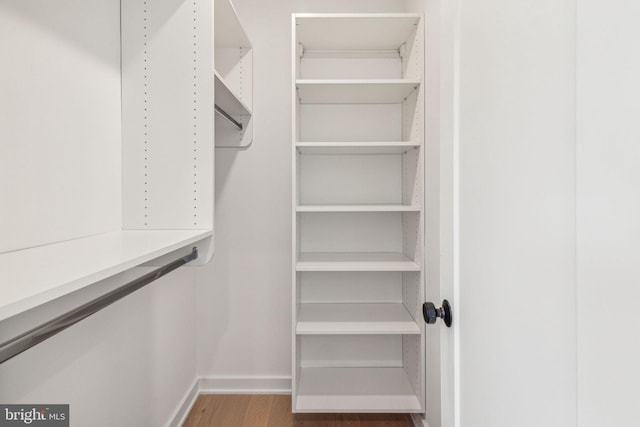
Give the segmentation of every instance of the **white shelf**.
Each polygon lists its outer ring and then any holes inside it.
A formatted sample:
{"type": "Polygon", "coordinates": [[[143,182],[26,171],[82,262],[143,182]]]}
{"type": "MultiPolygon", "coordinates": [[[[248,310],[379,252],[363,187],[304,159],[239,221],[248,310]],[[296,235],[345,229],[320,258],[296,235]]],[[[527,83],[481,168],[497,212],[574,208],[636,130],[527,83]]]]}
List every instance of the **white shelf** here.
{"type": "Polygon", "coordinates": [[[135,267],[176,250],[189,246],[212,235],[210,230],[134,230],[109,233],[11,252],[0,254],[0,276],[4,282],[0,289],[0,321],[68,294],[87,286],[135,267]]]}
{"type": "Polygon", "coordinates": [[[296,265],[296,271],[420,271],[420,266],[405,255],[400,253],[339,253],[299,253],[296,265]]]}
{"type": "Polygon", "coordinates": [[[236,115],[246,115],[250,116],[252,114],[251,110],[240,97],[240,96],[235,93],[226,82],[222,76],[216,71],[215,73],[215,104],[217,105],[229,114],[236,115]]]}
{"type": "Polygon", "coordinates": [[[333,212],[419,212],[422,208],[416,205],[386,204],[367,205],[361,204],[363,205],[299,205],[295,208],[297,212],[321,213],[326,212],[328,213],[333,212]]]}
{"type": "Polygon", "coordinates": [[[304,104],[400,104],[421,84],[419,80],[397,79],[346,79],[326,79],[322,80],[314,79],[297,79],[296,84],[299,100],[304,104]]]}
{"type": "Polygon", "coordinates": [[[302,368],[300,372],[296,406],[297,412],[422,412],[421,405],[403,368],[302,368]]]}
{"type": "Polygon", "coordinates": [[[399,303],[360,303],[356,304],[344,303],[330,303],[310,304],[301,304],[296,329],[296,333],[300,335],[307,334],[420,334],[420,328],[403,305],[399,303]]]}
{"type": "Polygon", "coordinates": [[[361,142],[297,142],[296,147],[301,154],[314,155],[375,155],[402,154],[420,147],[419,143],[404,141],[391,141],[387,142],[383,141],[368,142],[365,141],[361,142]]]}
{"type": "Polygon", "coordinates": [[[235,9],[229,0],[215,0],[214,7],[214,39],[215,47],[240,47],[251,48],[251,43],[240,22],[239,18],[235,9]]]}
{"type": "Polygon", "coordinates": [[[306,50],[388,50],[397,49],[411,37],[420,19],[420,15],[416,14],[296,14],[297,32],[298,42],[302,44],[306,50]]]}

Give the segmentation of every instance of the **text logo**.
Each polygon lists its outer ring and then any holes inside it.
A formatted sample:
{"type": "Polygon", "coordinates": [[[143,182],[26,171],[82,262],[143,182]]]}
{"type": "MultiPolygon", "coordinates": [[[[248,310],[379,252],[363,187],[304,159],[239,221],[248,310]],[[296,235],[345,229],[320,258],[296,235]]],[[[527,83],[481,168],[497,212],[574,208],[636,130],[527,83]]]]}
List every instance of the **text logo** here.
{"type": "Polygon", "coordinates": [[[39,427],[69,427],[69,404],[43,405],[20,404],[22,405],[0,405],[0,427],[32,426],[39,427]]]}

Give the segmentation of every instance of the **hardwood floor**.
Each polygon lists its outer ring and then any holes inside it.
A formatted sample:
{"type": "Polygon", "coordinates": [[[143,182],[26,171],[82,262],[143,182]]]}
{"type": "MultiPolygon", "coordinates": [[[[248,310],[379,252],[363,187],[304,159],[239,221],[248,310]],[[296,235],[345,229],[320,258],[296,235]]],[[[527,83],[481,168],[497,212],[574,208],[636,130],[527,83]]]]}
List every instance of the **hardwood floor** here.
{"type": "Polygon", "coordinates": [[[291,395],[201,395],[197,400],[182,427],[413,427],[411,417],[407,414],[291,414],[291,395]]]}

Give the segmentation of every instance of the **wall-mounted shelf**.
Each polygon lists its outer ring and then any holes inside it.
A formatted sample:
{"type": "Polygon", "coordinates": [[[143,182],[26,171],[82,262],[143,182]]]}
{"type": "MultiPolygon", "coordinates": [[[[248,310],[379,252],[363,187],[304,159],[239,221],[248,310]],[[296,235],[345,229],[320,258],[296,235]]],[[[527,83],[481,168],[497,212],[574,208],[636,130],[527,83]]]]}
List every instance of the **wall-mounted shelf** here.
{"type": "Polygon", "coordinates": [[[387,13],[388,14],[297,14],[297,31],[298,43],[302,44],[305,50],[385,50],[397,49],[409,39],[414,31],[420,19],[420,15],[387,13]]]}
{"type": "MultiPolygon", "coordinates": [[[[0,321],[25,311],[49,302],[97,282],[128,270],[179,249],[184,248],[188,251],[195,245],[212,236],[212,230],[129,230],[109,233],[0,254],[0,270],[4,286],[0,286],[0,321]]],[[[206,250],[209,244],[202,244],[201,249],[206,250]]]]}
{"type": "Polygon", "coordinates": [[[301,304],[296,329],[296,334],[419,334],[420,330],[418,325],[401,303],[367,304],[362,303],[354,304],[341,303],[335,304],[323,303],[321,304],[301,304]]]}
{"type": "Polygon", "coordinates": [[[316,155],[355,155],[378,154],[402,154],[410,150],[419,148],[420,144],[413,142],[406,142],[402,141],[392,142],[387,142],[382,141],[378,142],[297,142],[296,147],[301,154],[316,155]]]}
{"type": "Polygon", "coordinates": [[[337,212],[417,212],[421,211],[421,207],[417,205],[389,204],[378,204],[374,205],[368,204],[356,204],[352,205],[299,205],[295,208],[297,212],[320,213],[324,212],[328,213],[337,212]]]}
{"type": "Polygon", "coordinates": [[[421,405],[405,370],[399,367],[328,367],[324,368],[301,368],[300,379],[296,401],[296,408],[298,412],[421,412],[421,405]]]}
{"type": "Polygon", "coordinates": [[[421,269],[419,265],[404,254],[398,253],[378,253],[374,252],[352,253],[300,253],[296,265],[296,271],[408,271],[420,271],[421,269]]]}
{"type": "Polygon", "coordinates": [[[299,79],[295,82],[301,104],[401,104],[421,83],[417,80],[393,79],[365,79],[351,80],[331,79],[323,80],[315,79],[311,80],[299,79]]]}
{"type": "Polygon", "coordinates": [[[251,145],[253,138],[252,120],[253,96],[253,54],[251,42],[242,25],[235,9],[229,0],[215,0],[214,7],[214,63],[216,116],[215,125],[216,147],[239,148],[246,148],[251,145]]]}

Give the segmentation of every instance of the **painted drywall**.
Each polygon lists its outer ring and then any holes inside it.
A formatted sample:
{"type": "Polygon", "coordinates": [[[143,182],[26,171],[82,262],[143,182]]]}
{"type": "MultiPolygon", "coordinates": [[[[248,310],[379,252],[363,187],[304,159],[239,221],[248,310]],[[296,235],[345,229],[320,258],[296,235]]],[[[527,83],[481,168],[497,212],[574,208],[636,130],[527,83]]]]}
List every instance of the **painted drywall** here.
{"type": "Polygon", "coordinates": [[[58,2],[43,0],[3,0],[0,4],[0,56],[3,60],[0,82],[0,237],[0,253],[112,231],[120,228],[120,156],[120,3],[115,0],[62,0],[58,2]]]}
{"type": "Polygon", "coordinates": [[[254,138],[252,147],[245,151],[216,149],[216,253],[211,263],[198,271],[198,374],[213,381],[207,381],[208,388],[221,389],[233,388],[234,383],[241,387],[282,387],[291,375],[291,96],[291,54],[290,50],[291,12],[345,12],[368,11],[373,12],[404,11],[404,2],[391,0],[331,2],[281,0],[276,2],[266,2],[259,0],[233,0],[234,4],[252,42],[254,50],[254,138]]]}

